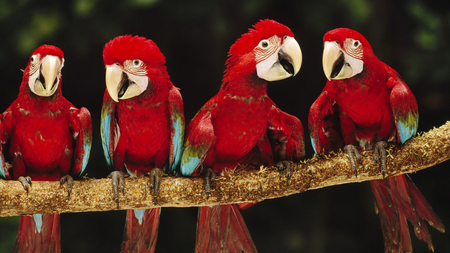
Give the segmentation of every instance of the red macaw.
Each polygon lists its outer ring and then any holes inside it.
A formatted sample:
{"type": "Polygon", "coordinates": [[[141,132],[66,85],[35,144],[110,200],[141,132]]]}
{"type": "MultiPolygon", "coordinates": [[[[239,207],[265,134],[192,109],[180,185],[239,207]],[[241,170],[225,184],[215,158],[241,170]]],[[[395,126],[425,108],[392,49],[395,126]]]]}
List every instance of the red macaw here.
{"type": "MultiPolygon", "coordinates": [[[[118,206],[118,183],[123,193],[123,172],[135,177],[141,177],[150,174],[150,191],[153,191],[155,203],[156,201],[161,179],[164,170],[168,172],[173,171],[179,164],[181,157],[184,138],[184,115],[182,99],[179,89],[172,84],[166,69],[164,56],[153,41],[141,37],[128,35],[117,37],[106,44],[103,51],[103,57],[106,70],[106,90],[104,96],[101,118],[101,134],[104,153],[109,167],[115,171],[111,173],[116,202],[118,206]]],[[[146,210],[127,210],[127,218],[122,247],[122,252],[153,252],[156,244],[160,212],[160,207],[146,210]]]]}
{"type": "MultiPolygon", "coordinates": [[[[85,108],[77,109],[61,95],[61,70],[64,64],[63,52],[59,48],[49,45],[43,45],[34,51],[25,70],[18,97],[2,115],[2,123],[0,127],[0,136],[2,145],[1,160],[2,164],[1,173],[4,178],[19,180],[28,193],[32,181],[60,181],[62,186],[67,180],[69,198],[71,191],[74,177],[79,177],[83,172],[89,159],[92,137],[92,125],[89,111],[85,108]]],[[[13,252],[60,252],[60,235],[59,214],[36,214],[32,216],[22,216],[17,240],[13,252]]]]}
{"type": "MultiPolygon", "coordinates": [[[[356,176],[357,167],[355,157],[359,161],[359,154],[357,146],[364,150],[374,149],[375,162],[380,161],[383,178],[386,170],[386,152],[387,142],[404,143],[415,135],[418,127],[418,109],[415,97],[397,72],[382,62],[375,56],[369,43],[360,33],[346,28],[339,28],[324,34],[323,68],[328,81],[323,91],[311,107],[308,122],[312,145],[316,153],[321,154],[343,147],[347,153],[356,176]]],[[[382,180],[372,180],[371,185],[376,201],[376,206],[379,213],[385,242],[385,252],[412,252],[412,246],[406,219],[413,223],[416,236],[428,243],[429,248],[433,250],[431,237],[426,227],[424,220],[437,229],[443,232],[444,226],[410,178],[404,175],[400,175],[382,180]]]]}
{"type": "MultiPolygon", "coordinates": [[[[183,154],[180,169],[182,175],[204,176],[207,197],[214,181],[215,173],[223,173],[227,170],[233,170],[239,164],[269,165],[288,159],[297,160],[304,156],[303,128],[300,121],[295,117],[281,111],[267,95],[267,82],[281,80],[296,75],[300,68],[302,59],[301,50],[289,28],[272,20],[262,20],[239,39],[231,47],[222,84],[218,93],[201,108],[187,127],[183,154]]],[[[257,252],[236,204],[200,208],[197,226],[196,252],[257,252]]],[[[289,180],[290,168],[284,163],[279,163],[280,169],[286,170],[289,180]]]]}

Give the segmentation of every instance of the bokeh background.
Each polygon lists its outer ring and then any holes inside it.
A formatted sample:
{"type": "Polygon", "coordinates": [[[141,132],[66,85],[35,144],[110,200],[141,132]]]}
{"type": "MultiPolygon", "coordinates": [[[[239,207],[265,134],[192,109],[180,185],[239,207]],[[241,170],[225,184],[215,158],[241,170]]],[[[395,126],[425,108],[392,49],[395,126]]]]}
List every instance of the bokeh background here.
{"type": "MultiPolygon", "coordinates": [[[[104,44],[116,36],[125,34],[140,35],[155,41],[166,58],[168,71],[174,84],[180,88],[184,99],[186,122],[190,121],[200,107],[219,90],[228,50],[234,41],[260,19],[271,18],[290,27],[303,51],[303,65],[297,77],[269,84],[269,95],[281,109],[300,118],[306,128],[309,107],[320,93],[326,81],[321,64],[323,35],[329,30],[339,27],[347,27],[359,31],[369,40],[376,55],[400,73],[417,98],[420,111],[419,131],[427,131],[450,120],[449,82],[450,78],[450,1],[446,0],[376,0],[317,0],[313,1],[243,0],[128,0],[74,0],[60,1],[2,0],[0,4],[0,72],[1,77],[0,110],[5,110],[17,96],[24,69],[32,52],[42,44],[54,44],[65,52],[62,89],[63,95],[77,107],[88,107],[93,117],[94,137],[91,157],[87,170],[87,177],[102,178],[109,173],[102,153],[99,127],[102,98],[105,89],[102,51],[104,44]]],[[[379,218],[374,211],[374,200],[368,182],[331,187],[273,200],[266,200],[242,213],[259,252],[384,252],[384,247],[379,218]]],[[[62,240],[62,252],[119,252],[125,219],[125,211],[61,214],[62,240]]],[[[165,208],[162,212],[156,252],[194,252],[197,208],[165,208]]],[[[450,224],[449,161],[410,176],[446,225],[450,224]]],[[[11,252],[17,233],[19,217],[0,218],[0,252],[11,252]]],[[[450,252],[450,235],[430,228],[436,252],[450,252]]],[[[427,252],[427,244],[416,239],[412,230],[414,252],[427,252]]],[[[311,145],[306,141],[307,157],[313,156],[311,145]]]]}

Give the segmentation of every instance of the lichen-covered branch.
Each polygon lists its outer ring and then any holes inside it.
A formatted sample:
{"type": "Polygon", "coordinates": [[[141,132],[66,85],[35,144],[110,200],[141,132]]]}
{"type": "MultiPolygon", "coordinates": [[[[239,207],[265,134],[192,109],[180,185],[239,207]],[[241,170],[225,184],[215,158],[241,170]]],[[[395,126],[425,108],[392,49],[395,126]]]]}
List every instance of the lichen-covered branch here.
{"type": "MultiPolygon", "coordinates": [[[[335,185],[365,181],[382,178],[379,167],[374,164],[372,151],[362,152],[362,164],[358,169],[358,177],[355,177],[351,169],[346,155],[341,152],[327,156],[320,157],[315,156],[311,159],[297,163],[292,163],[293,173],[288,185],[285,177],[280,174],[275,167],[262,167],[244,171],[239,169],[218,177],[208,200],[203,189],[203,180],[199,178],[183,178],[167,176],[163,178],[157,205],[163,207],[188,207],[206,205],[224,204],[261,201],[267,199],[277,198],[306,191],[335,185]]],[[[66,185],[60,187],[58,182],[41,182],[33,181],[29,194],[25,192],[21,184],[14,180],[0,180],[0,216],[15,216],[24,214],[99,211],[118,210],[113,198],[112,188],[110,179],[93,179],[87,180],[75,181],[70,199],[68,199],[66,185]]],[[[418,171],[450,159],[450,121],[444,125],[421,135],[409,141],[402,147],[393,145],[388,149],[387,170],[387,176],[391,176],[418,171]]],[[[142,178],[136,179],[126,178],[125,195],[120,194],[120,209],[139,209],[155,207],[152,196],[149,192],[148,178],[142,178]]]]}

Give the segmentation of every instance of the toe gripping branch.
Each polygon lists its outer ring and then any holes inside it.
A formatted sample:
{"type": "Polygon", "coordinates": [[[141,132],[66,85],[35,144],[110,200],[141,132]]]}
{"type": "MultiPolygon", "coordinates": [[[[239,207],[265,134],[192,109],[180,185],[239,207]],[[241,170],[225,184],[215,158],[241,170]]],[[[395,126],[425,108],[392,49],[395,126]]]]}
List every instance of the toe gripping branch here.
{"type": "Polygon", "coordinates": [[[204,180],[205,188],[207,199],[209,199],[209,197],[211,189],[214,185],[216,175],[214,171],[210,168],[208,168],[204,171],[203,176],[204,180]]]}
{"type": "Polygon", "coordinates": [[[149,186],[150,190],[150,194],[151,194],[153,190],[153,195],[154,199],[153,202],[156,206],[157,200],[157,195],[158,197],[161,182],[161,178],[164,173],[162,169],[156,168],[155,168],[146,174],[150,177],[149,186]]]}
{"type": "MultiPolygon", "coordinates": [[[[375,163],[377,166],[379,161],[380,162],[381,170],[383,178],[384,179],[385,179],[386,167],[386,159],[387,161],[386,149],[388,145],[386,141],[380,141],[375,144],[374,153],[374,157],[375,163]]],[[[349,158],[349,161],[353,170],[355,174],[356,177],[357,175],[357,165],[355,159],[355,157],[359,164],[361,164],[362,163],[360,155],[357,147],[351,144],[344,146],[344,150],[347,154],[349,158]]]]}
{"type": "Polygon", "coordinates": [[[20,176],[18,179],[18,180],[23,186],[27,193],[28,195],[29,191],[29,186],[30,188],[32,184],[31,179],[29,176],[23,177],[24,176],[20,176]]]}
{"type": "Polygon", "coordinates": [[[119,185],[121,190],[123,195],[124,195],[124,173],[120,171],[112,171],[108,176],[108,178],[112,178],[112,185],[114,196],[117,206],[118,209],[119,207],[119,195],[118,190],[119,192],[119,185]]]}
{"type": "Polygon", "coordinates": [[[344,147],[344,150],[347,154],[349,158],[349,161],[353,170],[355,174],[356,177],[357,175],[357,165],[355,161],[355,157],[359,164],[361,164],[361,158],[358,150],[354,145],[350,144],[349,144],[344,147]]]}
{"type": "Polygon", "coordinates": [[[285,160],[277,163],[275,165],[278,169],[280,173],[284,173],[286,176],[287,181],[287,185],[289,185],[289,181],[291,177],[292,173],[291,165],[289,161],[285,160]]]}
{"type": "Polygon", "coordinates": [[[60,189],[64,183],[67,182],[68,192],[68,199],[70,199],[70,195],[73,187],[73,182],[74,182],[73,178],[69,175],[64,175],[66,176],[61,177],[60,182],[60,189]]]}

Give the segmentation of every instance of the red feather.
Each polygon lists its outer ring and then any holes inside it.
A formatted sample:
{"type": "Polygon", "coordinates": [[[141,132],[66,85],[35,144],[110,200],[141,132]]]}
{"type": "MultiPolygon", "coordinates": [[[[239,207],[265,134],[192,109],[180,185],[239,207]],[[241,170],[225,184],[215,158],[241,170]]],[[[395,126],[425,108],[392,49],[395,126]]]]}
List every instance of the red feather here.
{"type": "MultiPolygon", "coordinates": [[[[105,144],[107,160],[111,159],[115,170],[122,171],[138,177],[142,177],[152,170],[157,168],[162,170],[169,166],[175,165],[179,150],[173,150],[177,144],[175,138],[183,138],[184,130],[184,116],[182,100],[179,90],[171,82],[165,66],[165,58],[154,42],[143,37],[126,35],[117,37],[106,44],[103,51],[103,57],[105,65],[117,64],[121,67],[123,72],[132,71],[124,68],[124,62],[128,60],[139,60],[143,62],[141,72],[146,74],[148,78],[148,88],[140,94],[128,99],[122,99],[117,103],[113,101],[106,90],[103,103],[102,117],[108,114],[110,118],[109,126],[102,126],[102,131],[107,128],[109,139],[103,140],[105,144]],[[175,120],[180,125],[174,126],[175,120]]],[[[153,252],[156,244],[159,222],[160,208],[146,209],[140,224],[133,210],[127,210],[127,218],[122,246],[122,252],[153,252]]]]}
{"type": "Polygon", "coordinates": [[[41,253],[48,252],[57,253],[61,252],[60,237],[60,231],[59,214],[42,214],[42,226],[39,233],[36,225],[35,220],[33,216],[22,216],[20,221],[18,237],[14,248],[13,252],[18,253],[41,253]]]}
{"type": "Polygon", "coordinates": [[[239,253],[244,252],[248,253],[253,252],[257,252],[241,214],[240,214],[238,205],[216,205],[218,206],[206,207],[202,207],[199,209],[199,213],[197,225],[197,239],[195,252],[204,253],[228,252],[233,253],[239,253]]]}
{"type": "Polygon", "coordinates": [[[156,245],[157,236],[153,236],[158,234],[159,223],[160,208],[154,208],[145,210],[141,224],[134,214],[134,210],[127,210],[127,214],[126,223],[124,234],[124,238],[121,246],[122,250],[121,252],[134,252],[138,253],[150,252],[154,252],[156,245]]]}
{"type": "MultiPolygon", "coordinates": [[[[281,111],[267,95],[267,81],[259,78],[256,73],[256,61],[254,49],[261,40],[276,36],[283,40],[285,36],[293,36],[292,32],[287,27],[272,20],[262,20],[234,43],[231,47],[221,88],[218,93],[203,106],[192,120],[186,130],[186,139],[181,170],[182,174],[198,176],[207,168],[221,174],[234,169],[240,164],[251,164],[255,166],[274,164],[275,161],[288,159],[293,160],[300,159],[304,154],[303,131],[302,125],[298,119],[281,111]]],[[[202,207],[198,218],[196,252],[257,252],[240,213],[237,205],[202,207]]],[[[246,208],[254,204],[243,203],[239,207],[246,208]]]]}
{"type": "MultiPolygon", "coordinates": [[[[403,138],[410,138],[417,128],[418,114],[417,102],[409,89],[397,72],[376,58],[368,41],[360,33],[343,27],[329,32],[324,37],[324,42],[335,42],[343,53],[352,54],[350,47],[346,47],[347,39],[358,40],[361,44],[363,53],[353,58],[363,61],[364,67],[361,73],[346,79],[328,81],[320,96],[311,107],[309,117],[309,129],[315,151],[320,154],[336,150],[348,144],[358,145],[364,150],[372,149],[375,143],[379,141],[391,141],[399,143],[406,141],[401,139],[401,132],[410,129],[410,133],[404,134],[403,138]]],[[[402,175],[382,180],[370,181],[375,196],[377,208],[380,217],[382,229],[385,240],[385,252],[395,252],[412,251],[411,241],[406,220],[410,221],[415,228],[416,236],[428,243],[429,248],[433,249],[430,236],[424,222],[426,220],[440,231],[444,231],[443,225],[411,180],[402,175]]]]}
{"type": "MultiPolygon", "coordinates": [[[[63,60],[63,53],[59,48],[48,45],[44,45],[35,50],[24,73],[18,97],[3,114],[2,123],[0,129],[0,134],[4,156],[7,162],[12,165],[9,174],[9,179],[17,179],[22,176],[28,176],[33,181],[59,181],[61,177],[68,175],[76,178],[80,176],[89,156],[91,136],[92,132],[90,115],[88,110],[84,108],[78,109],[63,97],[61,91],[61,77],[58,86],[54,94],[48,97],[42,97],[34,94],[28,86],[31,60],[34,55],[39,54],[41,59],[47,55],[59,57],[62,65],[63,60]]],[[[60,237],[59,214],[43,214],[41,230],[36,224],[33,216],[22,216],[18,236],[15,247],[14,252],[60,252],[60,237]]],[[[41,67],[40,62],[37,66],[37,68],[41,67]]]]}

